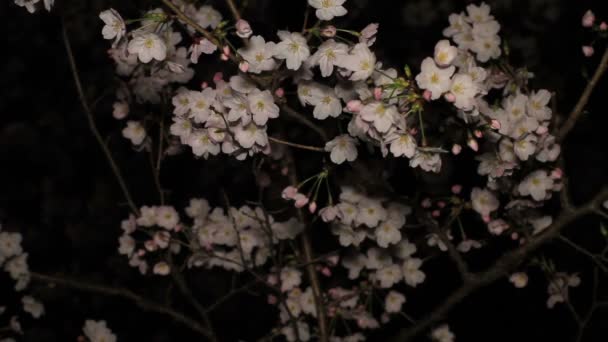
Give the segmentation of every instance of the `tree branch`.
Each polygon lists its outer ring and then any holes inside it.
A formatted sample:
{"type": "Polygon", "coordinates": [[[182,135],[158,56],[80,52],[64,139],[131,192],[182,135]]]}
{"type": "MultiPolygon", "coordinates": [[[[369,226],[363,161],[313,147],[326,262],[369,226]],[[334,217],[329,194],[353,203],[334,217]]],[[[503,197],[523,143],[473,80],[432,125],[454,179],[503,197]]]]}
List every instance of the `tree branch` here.
{"type": "Polygon", "coordinates": [[[314,146],[299,144],[287,141],[272,137],[268,137],[268,140],[278,144],[280,144],[297,148],[307,150],[319,152],[326,152],[324,148],[314,146]]]}
{"type": "Polygon", "coordinates": [[[392,340],[402,342],[411,340],[415,337],[435,324],[440,320],[455,306],[477,290],[492,283],[505,275],[520,264],[527,256],[549,241],[554,238],[569,224],[581,217],[593,213],[608,196],[608,189],[604,189],[584,206],[575,209],[571,211],[566,211],[559,216],[552,225],[541,234],[520,247],[502,256],[491,266],[485,271],[471,276],[469,281],[464,284],[454,292],[440,305],[424,318],[415,325],[398,333],[392,340]]]}
{"type": "Polygon", "coordinates": [[[210,340],[214,340],[214,336],[210,331],[195,320],[187,316],[182,313],[145,298],[127,289],[110,287],[88,283],[84,281],[53,275],[48,275],[34,272],[30,272],[32,279],[53,284],[88,292],[110,296],[123,298],[131,301],[139,307],[146,311],[158,313],[172,317],[176,321],[188,327],[192,330],[204,336],[210,340]]]}
{"type": "Polygon", "coordinates": [[[64,23],[62,26],[62,35],[70,67],[81,105],[82,105],[88,121],[89,127],[97,142],[101,148],[111,168],[114,175],[118,182],[128,204],[132,212],[139,216],[138,209],[133,200],[119,168],[114,160],[99,131],[94,120],[94,116],[83,89],[79,74],[65,25],[64,23]]]}
{"type": "Polygon", "coordinates": [[[594,74],[584,90],[576,105],[569,115],[565,123],[561,127],[557,135],[557,140],[560,142],[564,140],[567,134],[571,131],[583,112],[585,107],[588,102],[593,91],[599,81],[608,68],[608,47],[604,52],[604,53],[598,66],[594,74]]]}

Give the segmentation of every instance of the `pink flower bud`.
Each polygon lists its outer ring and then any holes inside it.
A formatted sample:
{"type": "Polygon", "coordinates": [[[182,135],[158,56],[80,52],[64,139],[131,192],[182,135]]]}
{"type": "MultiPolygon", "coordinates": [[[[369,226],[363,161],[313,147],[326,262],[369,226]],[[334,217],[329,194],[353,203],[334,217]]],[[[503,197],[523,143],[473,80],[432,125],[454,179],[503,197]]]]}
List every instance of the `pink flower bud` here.
{"type": "Polygon", "coordinates": [[[376,87],[373,92],[375,100],[380,101],[382,97],[382,89],[380,87],[376,87]]]}
{"type": "Polygon", "coordinates": [[[231,51],[229,46],[225,45],[224,47],[223,45],[222,51],[224,55],[229,56],[231,55],[231,51]]]}
{"type": "Polygon", "coordinates": [[[410,135],[415,136],[418,134],[418,129],[415,127],[414,127],[410,129],[409,130],[410,135]]]}
{"type": "Polygon", "coordinates": [[[333,38],[336,34],[337,30],[335,26],[330,25],[326,26],[320,31],[322,32],[320,32],[323,37],[329,38],[333,38]]]}
{"type": "Polygon", "coordinates": [[[293,186],[287,186],[282,192],[282,198],[286,200],[294,199],[298,192],[298,189],[293,186]]]}
{"type": "Polygon", "coordinates": [[[602,31],[604,31],[608,30],[608,24],[605,22],[601,22],[599,26],[599,29],[602,31]]]}
{"type": "Polygon", "coordinates": [[[216,83],[222,80],[223,80],[223,73],[221,72],[217,72],[214,74],[213,81],[216,83]]]}
{"type": "Polygon", "coordinates": [[[337,208],[333,206],[328,206],[323,208],[322,208],[319,213],[319,214],[324,222],[330,222],[334,220],[337,216],[339,212],[337,208]]]}
{"type": "Polygon", "coordinates": [[[295,202],[295,207],[297,208],[301,208],[305,206],[309,201],[308,197],[303,194],[299,193],[297,194],[296,194],[294,198],[295,202]]]}
{"type": "Polygon", "coordinates": [[[542,126],[542,125],[537,128],[536,133],[539,135],[543,135],[547,133],[548,132],[548,128],[546,126],[542,126]]]}
{"type": "Polygon", "coordinates": [[[440,211],[436,209],[437,210],[433,210],[431,214],[434,217],[438,217],[442,214],[441,213],[440,211]]]}
{"type": "Polygon", "coordinates": [[[324,267],[321,271],[322,274],[327,277],[330,277],[332,273],[330,269],[328,267],[324,267]]]}
{"type": "Polygon", "coordinates": [[[240,19],[236,22],[235,26],[237,31],[237,35],[241,38],[249,38],[252,34],[252,30],[249,23],[246,20],[240,19]]]}
{"type": "Polygon", "coordinates": [[[139,257],[143,257],[146,253],[147,252],[143,249],[139,249],[137,252],[137,254],[139,257]]]}
{"type": "Polygon", "coordinates": [[[337,265],[339,260],[339,256],[337,255],[332,255],[327,258],[327,262],[332,266],[333,266],[337,265]]]}
{"type": "Polygon", "coordinates": [[[594,48],[591,46],[582,46],[582,51],[585,57],[591,57],[594,53],[594,48]]]}
{"type": "Polygon", "coordinates": [[[594,13],[590,10],[589,10],[583,15],[582,20],[582,26],[587,28],[592,27],[595,21],[595,17],[594,13]]]}
{"type": "Polygon", "coordinates": [[[267,300],[268,304],[273,305],[275,305],[278,301],[276,296],[272,295],[268,295],[268,296],[267,300]]]}
{"type": "Polygon", "coordinates": [[[239,63],[239,70],[240,70],[245,73],[249,70],[249,63],[245,61],[239,63]]]}
{"type": "Polygon", "coordinates": [[[421,205],[423,208],[427,208],[427,209],[431,207],[432,204],[430,199],[428,198],[426,198],[422,200],[421,205]]]}
{"type": "Polygon", "coordinates": [[[488,223],[492,220],[491,219],[489,215],[482,215],[482,220],[485,222],[483,223],[488,223]]]}
{"type": "Polygon", "coordinates": [[[511,235],[511,239],[513,240],[517,240],[519,237],[518,233],[517,232],[513,232],[511,235]]]}
{"type": "Polygon", "coordinates": [[[272,274],[270,275],[269,275],[267,279],[267,283],[272,286],[278,284],[278,279],[276,275],[272,274]]]}
{"type": "Polygon", "coordinates": [[[429,90],[425,90],[423,93],[423,97],[426,101],[430,101],[432,96],[432,92],[429,90]]]}
{"type": "Polygon", "coordinates": [[[494,129],[499,130],[501,128],[501,124],[500,121],[496,120],[497,119],[492,119],[491,122],[491,127],[494,129]]]}
{"type": "Polygon", "coordinates": [[[315,203],[314,201],[309,204],[309,211],[311,214],[315,212],[317,208],[317,206],[316,201],[315,203]]]}
{"type": "Polygon", "coordinates": [[[467,145],[474,151],[477,152],[479,149],[478,143],[476,139],[471,138],[467,141],[467,145]]]}
{"type": "Polygon", "coordinates": [[[479,130],[474,130],[474,132],[473,132],[475,136],[475,137],[480,138],[484,137],[483,136],[483,133],[479,130]]]}
{"type": "Polygon", "coordinates": [[[208,83],[205,81],[201,83],[201,87],[202,89],[206,89],[208,87],[208,83]]]}
{"type": "Polygon", "coordinates": [[[440,208],[445,208],[446,206],[446,202],[444,201],[439,201],[438,203],[437,201],[437,206],[440,208]]]}
{"type": "Polygon", "coordinates": [[[358,113],[361,109],[362,108],[362,104],[361,101],[357,100],[352,100],[347,103],[347,108],[350,112],[354,113],[358,113]]]}
{"type": "Polygon", "coordinates": [[[283,98],[285,94],[285,92],[283,88],[277,88],[275,91],[275,95],[279,98],[283,98]]]}
{"type": "Polygon", "coordinates": [[[456,155],[460,154],[462,150],[462,146],[458,144],[455,144],[453,145],[451,150],[454,155],[456,155]]]}
{"type": "Polygon", "coordinates": [[[452,193],[456,194],[460,194],[460,193],[462,190],[462,185],[458,184],[454,184],[451,188],[452,193]]]}
{"type": "Polygon", "coordinates": [[[449,102],[452,103],[456,101],[456,98],[454,94],[450,93],[446,93],[444,96],[444,99],[449,102]]]}
{"type": "Polygon", "coordinates": [[[129,106],[127,102],[115,102],[113,105],[113,117],[118,120],[120,120],[126,117],[129,113],[129,106]]]}
{"type": "Polygon", "coordinates": [[[222,54],[221,53],[220,59],[223,61],[228,61],[229,59],[228,55],[222,54]]]}
{"type": "Polygon", "coordinates": [[[147,251],[152,252],[157,250],[158,248],[158,247],[154,240],[148,240],[144,242],[144,246],[147,251]]]}
{"type": "Polygon", "coordinates": [[[561,168],[557,168],[553,170],[552,171],[550,177],[553,179],[561,179],[563,176],[563,172],[561,168]]]}
{"type": "Polygon", "coordinates": [[[287,176],[287,175],[289,171],[288,167],[284,167],[281,169],[281,173],[283,176],[287,176]]]}

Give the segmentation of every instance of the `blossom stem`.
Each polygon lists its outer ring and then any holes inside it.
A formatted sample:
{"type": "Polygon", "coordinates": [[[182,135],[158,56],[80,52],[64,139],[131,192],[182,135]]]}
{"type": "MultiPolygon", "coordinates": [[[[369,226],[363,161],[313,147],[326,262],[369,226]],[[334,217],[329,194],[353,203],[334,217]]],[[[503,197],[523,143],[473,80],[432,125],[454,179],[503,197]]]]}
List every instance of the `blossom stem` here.
{"type": "Polygon", "coordinates": [[[132,212],[139,216],[139,211],[133,200],[130,192],[123,177],[121,172],[110,151],[106,145],[97,127],[92,110],[86,98],[75,60],[65,25],[64,23],[62,26],[62,35],[72,75],[80,101],[86,115],[89,127],[97,142],[103,152],[114,175],[117,180],[125,198],[132,212]]]}
{"type": "Polygon", "coordinates": [[[423,146],[427,146],[424,124],[422,116],[422,110],[418,110],[418,116],[420,128],[422,136],[422,144],[423,146]]]}
{"type": "Polygon", "coordinates": [[[241,16],[239,11],[233,0],[225,0],[225,1],[229,8],[235,20],[237,21],[241,19],[241,16]]]}
{"type": "Polygon", "coordinates": [[[318,152],[325,152],[324,148],[307,145],[300,144],[287,141],[272,137],[268,137],[269,140],[276,143],[301,149],[313,151],[318,152]]]}

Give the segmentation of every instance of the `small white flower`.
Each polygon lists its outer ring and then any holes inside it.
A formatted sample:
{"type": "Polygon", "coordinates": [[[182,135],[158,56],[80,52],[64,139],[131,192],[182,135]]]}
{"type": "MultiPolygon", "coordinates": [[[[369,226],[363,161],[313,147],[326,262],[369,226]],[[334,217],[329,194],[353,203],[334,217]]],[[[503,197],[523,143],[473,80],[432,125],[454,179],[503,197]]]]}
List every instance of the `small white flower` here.
{"type": "Polygon", "coordinates": [[[157,225],[166,229],[169,230],[173,229],[179,222],[179,215],[175,209],[171,206],[159,206],[156,211],[156,219],[157,225]]]}
{"type": "Polygon", "coordinates": [[[454,102],[455,107],[467,111],[471,110],[475,104],[475,97],[479,91],[477,84],[473,80],[469,74],[456,74],[453,78],[450,88],[450,92],[454,97],[455,101],[454,102]]]}
{"type": "Polygon", "coordinates": [[[343,134],[326,143],[325,147],[325,151],[330,152],[330,160],[336,164],[341,164],[345,161],[351,162],[355,160],[358,154],[356,146],[357,141],[347,134],[343,134]]]}
{"type": "Polygon", "coordinates": [[[204,89],[201,91],[191,91],[189,98],[190,111],[190,115],[196,123],[205,123],[208,119],[211,114],[211,108],[214,104],[216,100],[216,94],[215,90],[209,87],[204,89]]]}
{"type": "Polygon", "coordinates": [[[410,242],[406,239],[402,239],[396,246],[393,246],[392,250],[395,256],[402,259],[407,259],[411,257],[416,251],[417,250],[416,245],[410,242]]]}
{"type": "Polygon", "coordinates": [[[346,56],[342,62],[338,61],[340,66],[352,71],[350,78],[351,81],[358,81],[365,80],[373,74],[376,62],[376,57],[370,50],[366,43],[358,43],[353,48],[348,56],[346,56]]]}
{"type": "Polygon", "coordinates": [[[440,40],[436,45],[434,51],[434,59],[437,64],[442,67],[449,66],[458,54],[458,49],[450,44],[449,40],[440,40]]]}
{"type": "Polygon", "coordinates": [[[375,231],[376,241],[380,247],[387,248],[389,245],[398,243],[401,239],[402,236],[398,228],[390,221],[386,221],[381,224],[375,231]]]}
{"type": "Polygon", "coordinates": [[[38,318],[42,315],[44,314],[44,308],[43,304],[33,298],[34,297],[28,296],[27,296],[22,297],[23,310],[26,312],[31,314],[33,318],[38,318]]]}
{"type": "Polygon", "coordinates": [[[119,241],[119,246],[118,251],[120,255],[126,255],[127,257],[131,257],[135,249],[136,243],[134,239],[129,235],[124,234],[120,236],[119,241]]]}
{"type": "Polygon", "coordinates": [[[308,287],[301,295],[299,298],[300,306],[303,312],[311,315],[316,318],[316,307],[314,299],[314,295],[311,287],[308,287]]]}
{"type": "Polygon", "coordinates": [[[275,47],[275,43],[271,42],[266,43],[263,37],[259,36],[254,36],[250,38],[247,46],[239,49],[237,52],[248,62],[249,66],[248,72],[255,73],[260,73],[263,71],[273,70],[276,66],[276,61],[272,58],[275,47]]]}
{"type": "Polygon", "coordinates": [[[197,64],[201,54],[211,54],[217,50],[217,46],[207,39],[202,37],[198,42],[190,46],[188,51],[191,55],[190,60],[192,63],[197,64]]]}
{"type": "Polygon", "coordinates": [[[109,40],[114,39],[113,45],[116,45],[126,33],[126,27],[124,21],[118,12],[113,9],[108,10],[104,11],[99,14],[100,19],[106,24],[102,29],[102,33],[104,38],[109,40]]]}
{"type": "Polygon", "coordinates": [[[313,117],[320,120],[323,120],[330,116],[333,117],[338,117],[342,112],[342,104],[339,98],[335,94],[333,88],[327,88],[322,94],[319,99],[316,103],[313,112],[313,117]]]}
{"type": "Polygon", "coordinates": [[[509,281],[517,288],[523,288],[527,285],[528,281],[528,277],[526,273],[521,272],[517,272],[515,273],[514,273],[509,277],[509,281]]]}
{"type": "Polygon", "coordinates": [[[197,156],[203,156],[204,158],[208,158],[209,154],[214,155],[219,154],[220,150],[220,146],[212,140],[207,130],[198,130],[190,134],[187,140],[188,145],[192,147],[193,154],[197,156]]]}
{"type": "Polygon", "coordinates": [[[367,199],[363,199],[358,205],[359,210],[357,215],[355,219],[355,222],[360,225],[365,225],[371,228],[377,227],[379,223],[387,218],[388,213],[379,200],[367,199]]]}
{"type": "Polygon", "coordinates": [[[88,338],[90,342],[116,342],[116,336],[112,332],[107,326],[105,321],[100,321],[86,320],[83,329],[84,335],[88,338]]]}
{"type": "Polygon", "coordinates": [[[417,150],[414,156],[410,161],[410,166],[414,168],[418,166],[425,171],[430,172],[434,172],[438,173],[440,171],[442,163],[441,162],[441,157],[437,154],[422,152],[417,150]]]}
{"type": "Polygon", "coordinates": [[[21,244],[22,240],[22,236],[20,233],[0,232],[0,260],[4,260],[14,256],[20,255],[23,252],[21,244]]]}
{"type": "Polygon", "coordinates": [[[139,145],[143,142],[147,135],[145,130],[141,123],[137,121],[128,121],[126,126],[122,131],[123,136],[131,141],[133,145],[139,145]]]}
{"type": "Polygon", "coordinates": [[[455,338],[454,334],[450,331],[448,324],[444,324],[436,328],[431,332],[431,336],[434,342],[454,342],[455,338]]]}
{"type": "Polygon", "coordinates": [[[424,281],[426,277],[424,273],[420,269],[422,264],[422,260],[417,258],[408,258],[403,262],[402,267],[402,271],[406,284],[412,287],[416,287],[416,286],[424,281]]]}
{"type": "Polygon", "coordinates": [[[251,123],[246,126],[237,126],[234,132],[236,141],[244,148],[252,148],[256,144],[260,146],[266,146],[268,142],[268,138],[265,129],[260,128],[253,123],[251,123]]]}
{"type": "Polygon", "coordinates": [[[514,152],[520,160],[526,161],[536,150],[537,137],[531,133],[525,137],[514,143],[514,152]]]}
{"type": "Polygon", "coordinates": [[[157,34],[151,33],[146,33],[135,37],[128,43],[128,52],[131,54],[136,54],[142,63],[147,63],[154,59],[162,62],[167,57],[167,47],[163,39],[160,38],[157,34]]]}
{"type": "Polygon", "coordinates": [[[399,114],[397,108],[394,106],[387,106],[382,102],[373,102],[366,105],[361,109],[360,113],[361,117],[364,121],[371,122],[378,132],[383,133],[387,132],[390,128],[396,121],[399,114]]]}
{"type": "Polygon", "coordinates": [[[481,215],[485,217],[489,217],[490,213],[498,209],[500,203],[493,193],[487,189],[473,188],[471,195],[471,200],[473,209],[481,215]]]}
{"type": "Polygon", "coordinates": [[[200,7],[194,16],[196,21],[201,27],[205,28],[209,28],[215,29],[219,25],[222,20],[222,14],[213,8],[213,7],[205,5],[200,7]]]}
{"type": "Polygon", "coordinates": [[[253,115],[253,121],[258,125],[265,125],[269,118],[277,118],[279,115],[279,108],[274,102],[273,97],[269,90],[260,91],[259,89],[255,89],[248,95],[247,100],[249,104],[249,108],[253,115]]]}
{"type": "Polygon", "coordinates": [[[391,144],[390,145],[389,151],[396,157],[407,156],[405,157],[412,158],[414,155],[417,147],[416,140],[410,135],[406,133],[394,133],[387,137],[386,142],[391,144]]]}
{"type": "Polygon", "coordinates": [[[301,283],[301,277],[302,275],[300,271],[295,268],[287,267],[282,269],[280,275],[281,287],[281,291],[286,292],[300,285],[301,283]]]}
{"type": "Polygon", "coordinates": [[[274,48],[274,57],[281,59],[285,59],[287,68],[291,70],[298,70],[302,64],[302,62],[310,56],[310,52],[307,43],[306,38],[299,33],[295,32],[279,31],[277,34],[281,40],[274,48]]]}
{"type": "Polygon", "coordinates": [[[554,182],[548,175],[546,171],[542,170],[537,170],[525,177],[523,181],[519,184],[518,189],[520,194],[523,196],[531,195],[534,200],[539,201],[544,200],[547,196],[547,192],[552,190],[554,182]]]}
{"type": "Polygon", "coordinates": [[[406,299],[404,295],[398,292],[394,291],[391,290],[387,295],[385,299],[385,311],[389,313],[395,313],[400,312],[402,307],[403,303],[405,303],[406,299]]]}
{"type": "Polygon", "coordinates": [[[547,120],[551,119],[552,111],[548,106],[548,104],[551,99],[551,93],[545,89],[541,89],[541,90],[534,92],[530,95],[528,99],[527,106],[528,115],[530,115],[541,121],[547,120]]]}
{"type": "Polygon", "coordinates": [[[421,73],[416,76],[416,82],[421,89],[425,89],[431,91],[431,99],[438,99],[441,95],[449,90],[451,85],[451,77],[455,71],[455,67],[451,66],[443,69],[439,68],[431,57],[426,57],[421,64],[421,73]]]}
{"type": "Polygon", "coordinates": [[[281,329],[281,333],[286,336],[285,337],[288,342],[293,342],[298,340],[304,342],[309,341],[311,337],[310,334],[310,330],[309,326],[305,322],[297,321],[298,336],[296,335],[291,324],[288,324],[281,329]]]}
{"type": "Polygon", "coordinates": [[[347,14],[347,10],[342,6],[346,0],[308,0],[309,5],[316,9],[316,16],[321,20],[328,21],[336,17],[343,16],[347,14]]]}
{"type": "Polygon", "coordinates": [[[402,269],[396,264],[390,264],[390,265],[382,268],[376,271],[375,275],[375,279],[380,283],[380,287],[385,288],[391,288],[395,284],[399,282],[403,278],[402,269]]]}
{"type": "Polygon", "coordinates": [[[319,65],[322,77],[326,77],[330,76],[333,72],[334,66],[338,65],[342,59],[348,56],[348,45],[341,43],[336,43],[333,39],[329,39],[320,45],[315,53],[311,57],[309,62],[313,65],[319,65]]]}

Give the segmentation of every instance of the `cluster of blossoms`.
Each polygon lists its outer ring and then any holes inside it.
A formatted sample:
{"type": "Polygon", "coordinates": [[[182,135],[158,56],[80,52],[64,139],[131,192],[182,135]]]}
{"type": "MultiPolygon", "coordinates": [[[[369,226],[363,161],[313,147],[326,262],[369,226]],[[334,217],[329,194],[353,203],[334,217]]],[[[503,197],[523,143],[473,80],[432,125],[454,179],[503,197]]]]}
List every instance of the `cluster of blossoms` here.
{"type": "MultiPolygon", "coordinates": [[[[24,7],[29,13],[34,13],[37,9],[37,4],[41,1],[39,0],[14,0],[15,4],[20,7],[24,7]]],[[[50,11],[53,5],[55,0],[43,0],[43,4],[45,9],[48,11],[50,11]]]]}
{"type": "MultiPolygon", "coordinates": [[[[15,290],[21,292],[26,289],[30,281],[30,273],[27,261],[28,253],[25,253],[22,247],[22,235],[17,232],[12,232],[2,231],[2,227],[0,224],[0,265],[16,283],[15,290]]],[[[22,310],[30,315],[34,318],[39,318],[45,313],[43,304],[38,301],[33,297],[29,295],[25,295],[21,297],[22,310]]],[[[10,319],[8,325],[13,333],[20,334],[23,332],[17,315],[13,315],[10,319]]],[[[7,308],[0,303],[0,317],[2,317],[7,308]]]]}
{"type": "MultiPolygon", "coordinates": [[[[583,16],[581,21],[581,25],[585,28],[591,29],[595,33],[601,38],[608,38],[608,24],[604,21],[598,24],[596,22],[596,17],[594,13],[589,9],[583,16]]],[[[595,52],[593,45],[595,41],[588,45],[582,45],[582,51],[585,57],[589,57],[593,56],[595,52]]]]}
{"type": "Polygon", "coordinates": [[[122,222],[123,235],[119,239],[119,253],[128,257],[131,266],[138,267],[142,274],[148,271],[148,259],[154,259],[153,274],[166,275],[170,273],[170,265],[163,259],[163,253],[179,254],[183,245],[190,251],[188,263],[191,267],[204,267],[209,268],[218,267],[239,272],[249,267],[258,267],[264,265],[269,257],[273,246],[281,241],[294,239],[303,229],[303,225],[294,218],[284,222],[275,222],[274,218],[259,207],[255,208],[244,206],[238,208],[230,207],[227,212],[221,207],[211,208],[206,199],[191,199],[189,205],[184,211],[190,223],[182,222],[178,213],[172,206],[142,206],[139,218],[132,215],[122,222]]]}

